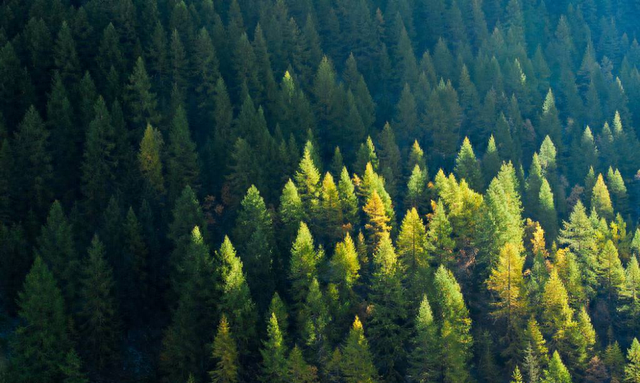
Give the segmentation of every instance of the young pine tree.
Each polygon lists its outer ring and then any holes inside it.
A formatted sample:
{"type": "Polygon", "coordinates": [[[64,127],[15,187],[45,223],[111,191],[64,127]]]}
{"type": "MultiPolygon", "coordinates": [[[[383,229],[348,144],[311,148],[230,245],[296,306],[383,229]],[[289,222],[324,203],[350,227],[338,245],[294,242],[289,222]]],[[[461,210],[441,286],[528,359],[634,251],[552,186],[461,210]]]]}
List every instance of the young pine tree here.
{"type": "Polygon", "coordinates": [[[224,313],[221,317],[216,336],[214,340],[212,358],[216,361],[215,369],[209,372],[213,383],[235,383],[239,381],[238,372],[239,367],[238,356],[235,340],[231,332],[229,323],[224,313]]]}

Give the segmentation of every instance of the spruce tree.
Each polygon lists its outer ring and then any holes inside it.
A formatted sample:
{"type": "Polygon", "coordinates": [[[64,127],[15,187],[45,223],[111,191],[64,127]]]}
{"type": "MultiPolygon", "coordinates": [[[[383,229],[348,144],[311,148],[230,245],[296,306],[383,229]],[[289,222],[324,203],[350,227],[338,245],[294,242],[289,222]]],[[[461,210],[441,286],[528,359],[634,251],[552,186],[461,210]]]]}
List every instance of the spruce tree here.
{"type": "Polygon", "coordinates": [[[545,232],[548,241],[552,241],[556,238],[558,230],[557,217],[552,191],[548,181],[544,178],[543,178],[539,196],[539,215],[540,223],[545,232]]]}
{"type": "Polygon", "coordinates": [[[355,230],[360,224],[360,213],[358,203],[358,199],[355,192],[355,187],[345,166],[343,167],[340,175],[340,179],[338,185],[338,192],[339,194],[343,217],[349,231],[355,230]]]}
{"type": "Polygon", "coordinates": [[[628,361],[625,367],[625,372],[624,381],[633,383],[640,382],[640,344],[636,338],[634,338],[630,348],[627,352],[627,359],[628,361]]]}
{"type": "Polygon", "coordinates": [[[280,199],[279,214],[279,218],[282,225],[284,246],[288,246],[288,244],[293,242],[295,236],[299,228],[300,222],[304,221],[305,216],[302,201],[297,188],[290,178],[283,189],[280,199]]]}
{"type": "Polygon", "coordinates": [[[136,62],[135,66],[132,73],[129,78],[129,83],[127,86],[127,95],[126,99],[128,103],[130,112],[131,120],[136,132],[132,138],[139,139],[143,129],[146,125],[151,124],[156,125],[159,121],[159,115],[157,111],[157,104],[156,95],[152,90],[151,81],[147,73],[143,58],[139,57],[136,62]]]}
{"type": "Polygon", "coordinates": [[[432,258],[438,266],[442,265],[448,268],[455,266],[455,243],[452,238],[453,230],[445,209],[444,202],[432,203],[433,212],[428,228],[426,242],[426,249],[432,254],[432,258]]]}
{"type": "Polygon", "coordinates": [[[544,372],[544,377],[542,382],[547,383],[571,383],[572,381],[571,377],[569,372],[563,363],[557,351],[555,351],[552,356],[549,366],[544,372]]]}
{"type": "Polygon", "coordinates": [[[308,294],[312,282],[317,276],[317,269],[321,260],[322,252],[316,251],[311,233],[307,225],[301,221],[297,236],[291,248],[291,255],[289,276],[291,280],[292,294],[294,301],[300,310],[308,294]]]}
{"type": "Polygon", "coordinates": [[[412,208],[406,214],[401,226],[397,241],[397,247],[398,259],[402,268],[406,274],[405,278],[408,283],[409,297],[412,303],[417,304],[423,293],[423,286],[429,270],[429,262],[427,248],[427,234],[423,223],[416,209],[412,208]]]}
{"type": "Polygon", "coordinates": [[[287,362],[288,381],[292,383],[313,383],[318,382],[317,371],[316,367],[308,365],[305,360],[301,349],[296,345],[290,353],[287,362]]]}

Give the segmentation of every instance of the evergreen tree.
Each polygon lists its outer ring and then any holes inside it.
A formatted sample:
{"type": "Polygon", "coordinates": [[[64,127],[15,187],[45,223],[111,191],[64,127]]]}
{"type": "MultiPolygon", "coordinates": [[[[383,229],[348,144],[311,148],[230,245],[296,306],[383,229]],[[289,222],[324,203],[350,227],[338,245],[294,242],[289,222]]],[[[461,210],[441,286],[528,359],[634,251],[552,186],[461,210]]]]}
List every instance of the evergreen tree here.
{"type": "Polygon", "coordinates": [[[408,329],[404,326],[408,315],[406,299],[403,295],[402,278],[400,266],[389,235],[384,235],[381,239],[373,259],[374,267],[371,284],[372,288],[370,296],[372,310],[369,328],[369,337],[371,341],[372,351],[378,366],[378,370],[387,381],[398,381],[403,375],[404,360],[405,356],[404,346],[408,338],[408,329]]]}
{"type": "Polygon", "coordinates": [[[163,194],[165,189],[162,167],[161,150],[162,152],[163,142],[161,133],[150,125],[147,125],[140,145],[140,149],[138,155],[140,170],[148,186],[156,193],[163,194]]]}
{"type": "Polygon", "coordinates": [[[544,371],[544,377],[542,381],[546,383],[571,383],[572,380],[568,370],[563,363],[557,351],[555,351],[550,361],[548,369],[544,371]]]}
{"type": "Polygon", "coordinates": [[[435,275],[434,283],[436,290],[436,302],[438,306],[438,316],[440,320],[440,332],[439,337],[442,343],[441,354],[441,367],[445,381],[454,382],[467,382],[471,380],[468,368],[471,355],[471,348],[474,342],[470,333],[471,321],[468,310],[464,302],[460,287],[452,273],[443,266],[440,266],[435,275]]]}
{"type": "Polygon", "coordinates": [[[251,289],[252,297],[261,313],[267,306],[273,291],[273,284],[271,271],[275,254],[274,234],[271,215],[266,209],[265,203],[258,190],[255,186],[251,186],[243,200],[239,211],[233,238],[235,243],[239,244],[238,250],[241,255],[247,276],[247,283],[251,289]]]}
{"type": "Polygon", "coordinates": [[[157,110],[157,104],[156,95],[151,89],[151,81],[147,73],[143,59],[140,56],[137,60],[127,86],[127,99],[130,111],[131,121],[138,133],[134,133],[134,138],[138,138],[141,134],[144,127],[149,124],[156,125],[159,121],[159,116],[157,110]]]}
{"type": "Polygon", "coordinates": [[[546,234],[548,240],[552,241],[556,238],[558,230],[557,218],[552,191],[548,181],[544,178],[543,178],[539,196],[539,209],[540,207],[539,215],[540,223],[546,234]]]}
{"type": "Polygon", "coordinates": [[[85,261],[82,272],[81,288],[79,294],[82,305],[80,313],[79,328],[86,356],[91,365],[101,371],[113,365],[117,357],[120,338],[120,329],[119,318],[114,295],[114,282],[111,269],[105,259],[105,250],[104,246],[97,236],[94,236],[88,250],[88,257],[85,261]]]}
{"type": "Polygon", "coordinates": [[[640,344],[635,337],[627,353],[627,358],[628,362],[625,368],[624,382],[640,382],[640,344]]]}
{"type": "Polygon", "coordinates": [[[221,282],[222,298],[219,303],[219,307],[222,312],[228,313],[228,317],[229,325],[236,329],[237,333],[235,337],[241,352],[246,354],[248,346],[253,340],[255,336],[257,317],[254,304],[243,271],[243,265],[228,237],[225,237],[220,249],[216,255],[220,265],[220,276],[221,282]]]}
{"type": "Polygon", "coordinates": [[[439,362],[439,356],[441,351],[438,340],[439,338],[438,327],[434,320],[432,310],[426,295],[424,295],[417,315],[415,319],[415,335],[413,340],[414,348],[409,357],[410,366],[408,370],[408,376],[411,382],[426,382],[435,380],[439,380],[440,375],[439,362]]]}
{"type": "Polygon", "coordinates": [[[384,237],[390,233],[391,229],[389,225],[390,219],[387,215],[385,209],[383,202],[375,189],[363,209],[367,216],[368,222],[365,227],[369,233],[370,248],[377,248],[384,237]]]}
{"type": "Polygon", "coordinates": [[[115,181],[115,170],[118,165],[114,153],[115,147],[114,130],[110,114],[103,98],[99,97],[94,107],[94,119],[89,125],[86,135],[86,141],[82,166],[82,191],[85,198],[86,213],[90,220],[95,220],[106,206],[110,195],[114,191],[115,181]]]}
{"type": "Polygon", "coordinates": [[[476,158],[469,139],[465,137],[463,143],[456,159],[455,174],[461,179],[466,180],[470,187],[477,191],[482,191],[484,182],[482,176],[480,165],[476,158]]]}
{"type": "Polygon", "coordinates": [[[618,311],[623,315],[624,322],[628,330],[632,333],[636,333],[638,328],[638,318],[640,314],[640,267],[636,256],[632,256],[627,266],[625,274],[625,283],[620,293],[620,300],[621,306],[618,307],[618,311]]]}
{"type": "Polygon", "coordinates": [[[239,367],[238,360],[238,353],[236,348],[236,344],[231,332],[229,323],[224,313],[221,317],[216,336],[214,340],[212,357],[216,362],[215,369],[209,372],[213,383],[233,383],[238,382],[238,371],[239,367]]]}
{"type": "Polygon", "coordinates": [[[398,255],[398,259],[406,275],[411,302],[417,304],[423,292],[422,289],[429,270],[429,260],[427,256],[427,234],[423,223],[416,209],[412,208],[406,214],[401,226],[397,241],[398,255]]]}
{"type": "Polygon", "coordinates": [[[613,209],[608,189],[601,174],[599,174],[596,182],[594,186],[592,191],[591,204],[591,208],[597,212],[599,216],[609,220],[613,219],[613,209]]]}
{"type": "Polygon", "coordinates": [[[362,324],[356,315],[353,325],[345,342],[341,349],[341,354],[339,370],[343,380],[348,383],[358,383],[362,382],[369,383],[376,383],[378,380],[378,375],[375,367],[373,363],[373,358],[369,350],[369,345],[364,333],[362,324]]]}
{"type": "Polygon", "coordinates": [[[169,193],[173,200],[178,197],[180,192],[188,185],[197,191],[199,186],[199,169],[195,143],[190,139],[190,133],[185,110],[180,106],[175,112],[172,124],[169,133],[169,138],[167,168],[167,178],[169,193]]]}
{"type": "Polygon", "coordinates": [[[40,257],[36,257],[32,268],[25,280],[24,286],[18,297],[19,314],[22,324],[16,329],[15,338],[12,342],[12,356],[10,368],[10,376],[13,381],[20,382],[57,382],[62,380],[64,375],[60,368],[64,363],[66,355],[72,349],[70,336],[68,332],[67,321],[64,311],[64,303],[63,298],[55,282],[54,277],[40,257]]]}
{"type": "Polygon", "coordinates": [[[455,247],[455,243],[452,237],[453,230],[445,209],[444,203],[439,202],[437,203],[432,203],[433,214],[432,214],[427,233],[426,244],[426,249],[433,254],[432,257],[437,265],[442,265],[446,267],[453,267],[456,261],[454,251],[455,247]]]}
{"type": "Polygon", "coordinates": [[[295,302],[299,309],[300,309],[308,294],[313,280],[317,277],[317,269],[321,259],[322,253],[315,250],[313,239],[307,225],[301,221],[296,239],[292,246],[289,276],[291,280],[292,294],[295,302]]]}
{"type": "Polygon", "coordinates": [[[287,362],[288,381],[296,383],[313,383],[318,381],[317,374],[317,370],[315,367],[308,365],[304,359],[301,349],[297,346],[295,346],[289,355],[287,362]]]}
{"type": "Polygon", "coordinates": [[[263,358],[261,370],[261,380],[265,382],[287,382],[287,372],[286,347],[283,343],[283,336],[279,327],[275,313],[272,313],[267,328],[267,339],[264,343],[261,353],[263,358]]]}

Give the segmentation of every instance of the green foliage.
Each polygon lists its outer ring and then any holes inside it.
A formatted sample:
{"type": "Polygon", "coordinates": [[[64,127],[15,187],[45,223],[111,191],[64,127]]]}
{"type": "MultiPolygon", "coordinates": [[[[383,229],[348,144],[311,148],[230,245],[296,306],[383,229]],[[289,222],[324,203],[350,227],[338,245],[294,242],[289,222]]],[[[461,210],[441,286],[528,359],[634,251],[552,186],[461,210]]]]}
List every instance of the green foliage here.
{"type": "Polygon", "coordinates": [[[217,333],[214,340],[212,357],[217,362],[214,370],[210,371],[211,378],[213,383],[233,383],[238,382],[238,371],[239,367],[238,360],[238,353],[236,348],[236,344],[231,332],[229,323],[224,313],[219,322],[217,333]]]}

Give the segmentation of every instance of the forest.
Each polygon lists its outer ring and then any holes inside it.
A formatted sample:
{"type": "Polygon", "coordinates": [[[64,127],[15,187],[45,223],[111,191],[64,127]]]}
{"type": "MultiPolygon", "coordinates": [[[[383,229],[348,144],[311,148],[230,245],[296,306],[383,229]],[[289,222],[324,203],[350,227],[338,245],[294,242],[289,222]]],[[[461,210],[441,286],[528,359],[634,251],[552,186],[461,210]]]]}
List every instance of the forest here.
{"type": "Polygon", "coordinates": [[[640,0],[73,0],[1,0],[0,5],[0,383],[640,383],[640,42],[640,0]]]}

